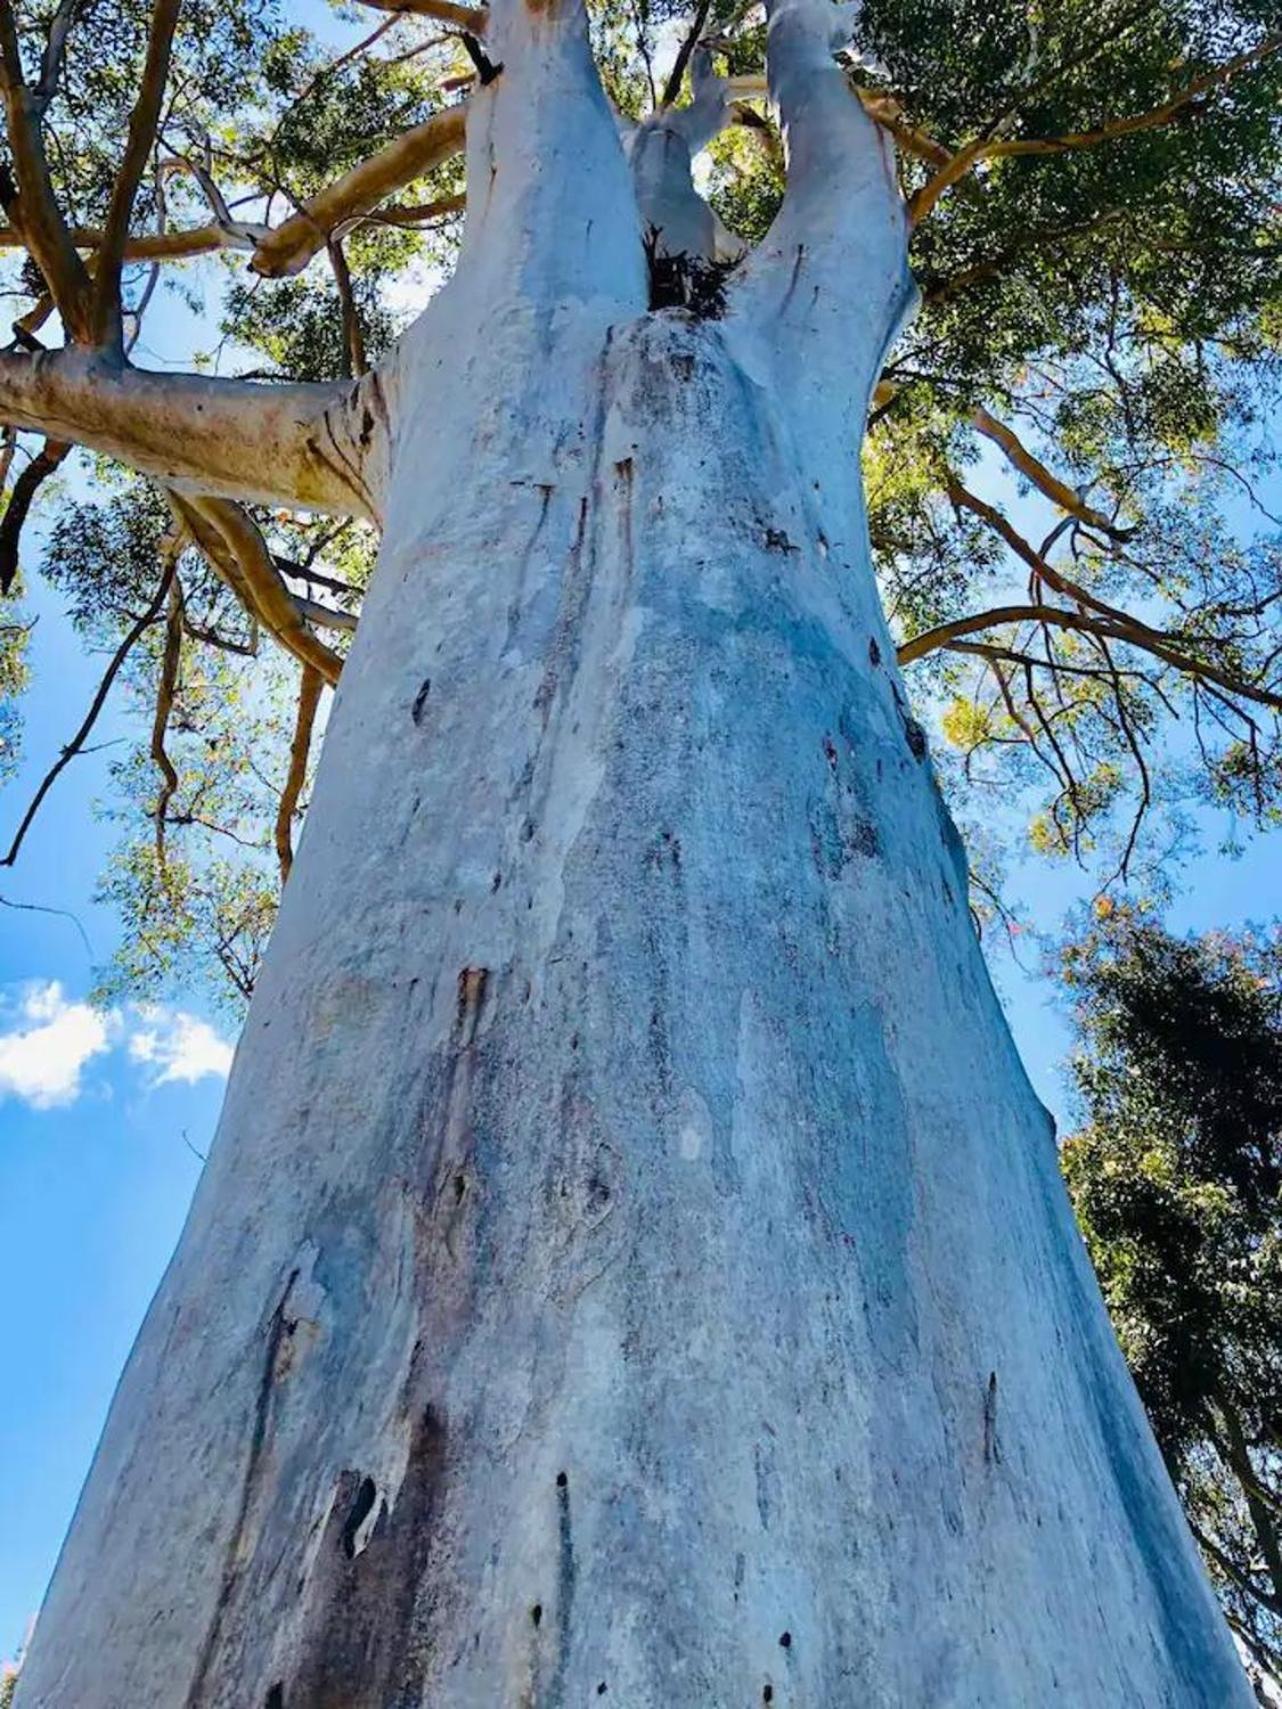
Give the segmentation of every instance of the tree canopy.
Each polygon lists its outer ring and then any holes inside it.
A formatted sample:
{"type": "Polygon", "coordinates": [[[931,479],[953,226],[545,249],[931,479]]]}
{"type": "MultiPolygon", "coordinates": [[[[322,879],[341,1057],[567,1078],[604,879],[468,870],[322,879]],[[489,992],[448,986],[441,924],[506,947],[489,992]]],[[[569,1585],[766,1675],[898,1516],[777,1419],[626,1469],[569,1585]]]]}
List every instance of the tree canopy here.
{"type": "Polygon", "coordinates": [[[1282,1150],[1282,944],[1277,935],[1179,939],[1140,915],[1121,910],[1068,948],[1065,973],[1076,998],[1081,1047],[1073,1064],[1085,1125],[1062,1148],[1068,1186],[1121,1343],[1230,1623],[1258,1668],[1282,1677],[1282,1150]]]}
{"type": "MultiPolygon", "coordinates": [[[[1132,878],[1192,800],[1218,800],[1259,824],[1279,815],[1282,545],[1271,501],[1267,413],[1277,393],[1282,282],[1282,9],[1261,4],[871,0],[841,13],[851,38],[838,54],[863,105],[893,140],[911,215],[919,313],[887,357],[863,448],[874,561],[921,720],[941,726],[943,760],[962,819],[992,820],[991,800],[1019,801],[1038,849],[1083,860],[1105,886],[1132,878]]],[[[0,363],[6,508],[1,523],[0,770],[12,770],[19,739],[30,577],[46,576],[106,673],[139,706],[139,743],[116,769],[120,847],[103,884],[124,915],[128,946],[111,979],[150,992],[208,969],[235,1001],[249,991],[307,796],[307,772],[373,563],[377,530],[332,456],[299,451],[289,479],[257,487],[219,413],[228,394],[205,381],[201,435],[149,337],[183,305],[218,336],[204,369],[239,378],[264,413],[289,384],[340,387],[366,373],[451,269],[464,209],[463,123],[475,84],[503,74],[485,53],[485,11],[448,0],[348,6],[320,34],[276,0],[0,0],[6,154],[0,178],[13,335],[0,363]],[[124,366],[109,395],[77,361],[87,351],[124,366]],[[115,453],[86,458],[69,486],[71,441],[115,453]],[[44,547],[23,546],[24,522],[44,510],[44,547]],[[183,480],[151,481],[182,444],[183,480]]],[[[784,137],[765,89],[762,9],[738,0],[590,0],[593,48],[622,130],[671,119],[714,84],[720,102],[698,178],[720,219],[725,266],[766,231],[782,194],[784,137]]],[[[52,788],[92,733],[94,707],[70,707],[52,788]]],[[[31,804],[12,805],[7,863],[18,863],[31,804]]]]}

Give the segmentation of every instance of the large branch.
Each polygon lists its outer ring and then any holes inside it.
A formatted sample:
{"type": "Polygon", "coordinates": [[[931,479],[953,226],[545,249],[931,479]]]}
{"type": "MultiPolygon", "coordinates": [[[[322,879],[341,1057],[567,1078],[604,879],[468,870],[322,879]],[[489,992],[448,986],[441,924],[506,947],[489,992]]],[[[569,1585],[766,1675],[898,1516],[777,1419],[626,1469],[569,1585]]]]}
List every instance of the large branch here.
{"type": "Polygon", "coordinates": [[[467,103],[461,102],[429,117],[313,197],[300,211],[261,239],[250,265],[260,274],[272,277],[298,273],[322,250],[338,227],[372,212],[385,199],[464,149],[467,103]]]}
{"type": "Polygon", "coordinates": [[[259,620],[281,646],[333,687],[342,671],[342,658],[313,634],[273,560],[261,532],[245,510],[229,500],[207,497],[188,499],[171,493],[170,501],[212,567],[250,614],[259,620]]]}
{"type": "Polygon", "coordinates": [[[482,34],[489,19],[486,9],[455,3],[455,0],[362,0],[363,4],[385,12],[422,16],[452,25],[473,35],[482,34]]]}
{"type": "Polygon", "coordinates": [[[120,343],[120,297],[121,269],[138,187],[154,144],[169,70],[173,37],[182,0],[154,0],[147,49],[138,96],[131,113],[122,161],[114,183],[105,223],[103,241],[97,252],[94,282],[92,329],[96,342],[120,343]]]}
{"type": "Polygon", "coordinates": [[[378,489],[369,472],[372,455],[385,427],[381,388],[376,374],[356,384],[259,384],[184,374],[157,374],[109,362],[88,352],[70,350],[29,355],[0,353],[0,422],[101,451],[176,488],[378,520],[378,489]]]}
{"type": "Polygon", "coordinates": [[[6,172],[0,182],[6,214],[21,231],[24,243],[44,277],[70,335],[76,338],[88,337],[91,325],[91,279],[72,243],[53,188],[41,128],[44,98],[24,82],[18,33],[10,0],[0,0],[0,76],[7,122],[7,140],[17,182],[15,187],[6,172]]]}
{"type": "Polygon", "coordinates": [[[768,0],[767,59],[770,93],[779,111],[787,159],[787,183],[779,214],[726,293],[733,309],[768,330],[779,378],[808,432],[845,440],[866,415],[868,401],[890,338],[913,305],[916,290],[907,266],[907,224],[890,141],[852,89],[846,71],[832,56],[853,24],[855,5],[833,6],[829,0],[768,0]]]}

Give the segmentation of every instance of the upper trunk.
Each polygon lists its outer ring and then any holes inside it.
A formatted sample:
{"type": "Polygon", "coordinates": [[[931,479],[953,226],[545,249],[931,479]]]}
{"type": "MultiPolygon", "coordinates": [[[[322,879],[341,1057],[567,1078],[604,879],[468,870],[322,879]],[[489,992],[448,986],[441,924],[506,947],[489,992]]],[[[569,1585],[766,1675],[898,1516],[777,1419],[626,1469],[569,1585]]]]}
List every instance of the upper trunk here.
{"type": "MultiPolygon", "coordinates": [[[[903,283],[902,220],[865,226],[859,301],[838,313],[828,256],[794,252],[789,218],[720,323],[643,311],[639,232],[621,216],[618,148],[578,199],[508,152],[488,178],[485,153],[511,122],[489,89],[474,111],[473,229],[460,273],[402,355],[383,556],[338,695],[315,799],[190,1222],[127,1369],[19,1688],[20,1709],[322,1709],[700,1705],[1230,1705],[1250,1698],[1117,1351],[1060,1186],[1051,1129],[1017,1062],[968,920],[966,865],[898,682],[871,575],[849,420],[869,391],[903,283]],[[840,374],[814,366],[841,341],[840,374]]],[[[566,71],[553,19],[521,14],[527,95],[566,71]]],[[[580,134],[611,120],[589,102],[574,110],[580,134]]]]}
{"type": "Polygon", "coordinates": [[[825,503],[827,472],[798,460],[770,392],[745,376],[724,328],[660,314],[606,329],[585,310],[561,324],[492,326],[473,380],[509,375],[504,405],[476,421],[444,489],[403,444],[383,562],[339,696],[316,800],[191,1222],[130,1366],[22,1683],[23,1706],[581,1704],[603,1688],[625,1705],[840,1704],[1233,1703],[1246,1692],[1112,1340],[1066,1207],[1048,1123],[1016,1062],[967,917],[965,866],[896,681],[857,515],[825,503]]]}

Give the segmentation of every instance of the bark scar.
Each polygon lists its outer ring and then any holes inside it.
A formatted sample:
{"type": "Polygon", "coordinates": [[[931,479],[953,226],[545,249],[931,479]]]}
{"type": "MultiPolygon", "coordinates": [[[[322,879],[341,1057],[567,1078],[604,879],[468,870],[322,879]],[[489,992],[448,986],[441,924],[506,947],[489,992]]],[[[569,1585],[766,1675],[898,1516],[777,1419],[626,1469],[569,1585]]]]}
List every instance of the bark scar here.
{"type": "Polygon", "coordinates": [[[991,1372],[987,1384],[984,1403],[984,1459],[986,1463],[1000,1464],[1002,1459],[1001,1449],[997,1434],[997,1413],[998,1381],[996,1372],[991,1372]]]}

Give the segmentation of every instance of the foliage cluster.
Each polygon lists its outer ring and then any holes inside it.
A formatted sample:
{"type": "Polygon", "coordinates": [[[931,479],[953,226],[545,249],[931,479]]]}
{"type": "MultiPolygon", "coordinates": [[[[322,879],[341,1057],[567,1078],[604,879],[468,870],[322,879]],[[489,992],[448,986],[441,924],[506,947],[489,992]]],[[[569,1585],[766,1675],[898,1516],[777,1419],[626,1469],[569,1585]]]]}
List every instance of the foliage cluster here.
{"type": "Polygon", "coordinates": [[[1177,938],[1135,912],[1120,909],[1067,949],[1064,973],[1076,998],[1082,1047],[1073,1064],[1085,1123],[1062,1148],[1066,1179],[1120,1340],[1232,1627],[1261,1671],[1282,1678],[1282,936],[1177,938]]]}

